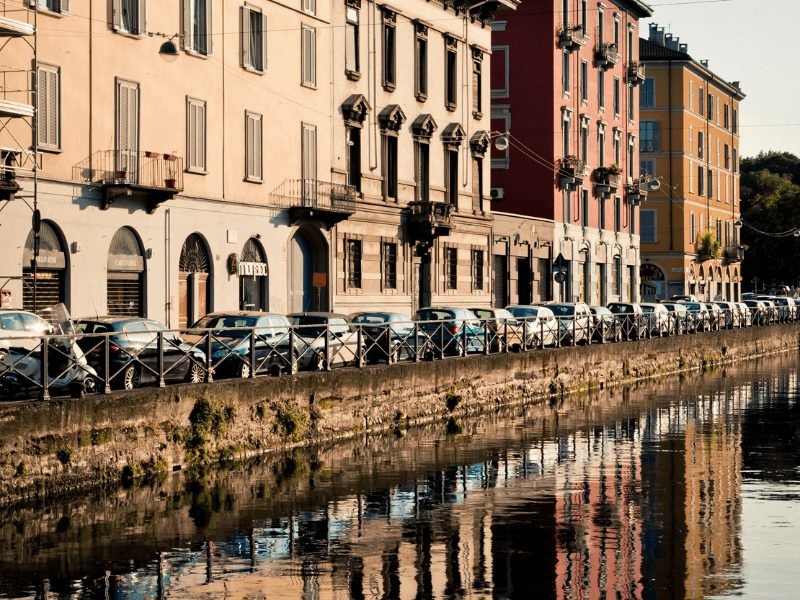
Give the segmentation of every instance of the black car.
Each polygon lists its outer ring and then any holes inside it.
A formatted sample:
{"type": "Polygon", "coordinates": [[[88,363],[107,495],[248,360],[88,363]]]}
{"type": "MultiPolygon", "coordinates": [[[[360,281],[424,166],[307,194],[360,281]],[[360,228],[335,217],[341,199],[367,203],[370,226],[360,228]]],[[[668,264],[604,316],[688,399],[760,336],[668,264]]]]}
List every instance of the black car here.
{"type": "Polygon", "coordinates": [[[165,383],[182,382],[202,382],[205,378],[206,355],[201,349],[185,343],[180,337],[156,321],[144,318],[118,317],[79,318],[75,323],[78,334],[82,334],[77,343],[86,355],[88,362],[97,372],[102,381],[106,378],[105,360],[106,338],[108,339],[108,376],[111,386],[120,389],[130,390],[149,383],[158,384],[162,375],[165,383]],[[161,352],[163,356],[163,373],[159,373],[159,338],[161,338],[161,352]]]}
{"type": "Polygon", "coordinates": [[[401,313],[383,312],[361,312],[352,314],[350,318],[353,325],[361,328],[366,348],[366,358],[369,363],[387,362],[389,364],[404,360],[415,360],[416,356],[424,357],[427,346],[427,338],[418,332],[410,316],[401,313]]]}
{"type": "Polygon", "coordinates": [[[284,315],[254,311],[236,311],[238,312],[212,313],[204,316],[192,326],[191,335],[186,340],[201,341],[205,335],[211,335],[211,358],[215,377],[250,377],[252,370],[257,374],[266,373],[278,375],[282,372],[297,373],[299,353],[297,343],[292,353],[290,342],[290,323],[284,315]],[[254,350],[254,369],[251,368],[251,355],[254,350]]]}

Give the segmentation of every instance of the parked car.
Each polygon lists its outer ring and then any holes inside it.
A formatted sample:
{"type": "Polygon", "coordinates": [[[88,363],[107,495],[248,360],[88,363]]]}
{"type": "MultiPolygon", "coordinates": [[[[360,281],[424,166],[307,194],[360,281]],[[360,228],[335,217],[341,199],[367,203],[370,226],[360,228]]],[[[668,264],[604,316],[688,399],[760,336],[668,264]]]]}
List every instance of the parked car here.
{"type": "Polygon", "coordinates": [[[694,331],[692,322],[689,318],[687,309],[684,305],[678,302],[663,302],[662,304],[668,312],[668,318],[670,334],[674,334],[681,335],[685,333],[690,333],[694,331]]]}
{"type": "Polygon", "coordinates": [[[430,341],[432,352],[438,356],[452,355],[461,356],[471,352],[484,352],[484,326],[472,311],[462,308],[447,307],[441,308],[432,308],[428,307],[417,311],[415,318],[418,322],[418,328],[430,341]]]}
{"type": "Polygon", "coordinates": [[[769,316],[768,309],[765,303],[762,301],[752,299],[748,299],[743,302],[750,311],[751,317],[751,321],[754,325],[761,326],[765,325],[769,323],[769,316]]]}
{"type": "Polygon", "coordinates": [[[270,373],[278,376],[281,372],[294,373],[299,369],[298,363],[301,352],[297,342],[290,346],[290,323],[284,315],[257,311],[214,312],[204,316],[192,326],[193,337],[187,336],[187,341],[199,342],[204,329],[211,337],[211,359],[214,376],[222,378],[231,377],[247,378],[251,376],[251,358],[256,374],[270,373]],[[250,354],[255,349],[254,359],[250,354]]]}
{"type": "Polygon", "coordinates": [[[404,360],[415,360],[418,354],[420,358],[425,356],[428,349],[427,339],[417,331],[414,323],[410,316],[401,313],[383,312],[361,312],[350,315],[351,323],[361,327],[366,348],[366,360],[370,363],[386,362],[390,364],[404,360]]]}
{"type": "Polygon", "coordinates": [[[674,295],[670,297],[670,302],[701,302],[694,294],[689,294],[687,295],[674,295]]]}
{"type": "Polygon", "coordinates": [[[549,308],[544,306],[528,305],[513,305],[507,307],[507,310],[518,319],[522,321],[526,338],[527,347],[531,348],[551,346],[556,345],[558,337],[558,323],[554,316],[553,311],[549,308]]]}
{"type": "Polygon", "coordinates": [[[295,337],[300,349],[300,368],[320,370],[336,366],[361,365],[365,359],[366,346],[363,337],[359,341],[359,335],[345,315],[325,312],[306,312],[287,315],[290,322],[295,328],[295,337]]]}
{"type": "Polygon", "coordinates": [[[683,301],[681,302],[686,308],[692,323],[692,330],[695,332],[704,332],[711,331],[712,327],[712,322],[710,314],[704,303],[683,301]]]}
{"type": "Polygon", "coordinates": [[[602,343],[608,341],[617,342],[622,340],[622,329],[613,314],[607,307],[599,306],[590,306],[589,308],[592,315],[592,341],[600,342],[602,343]]]}
{"type": "Polygon", "coordinates": [[[779,313],[777,308],[771,296],[757,296],[757,300],[763,303],[765,308],[766,320],[766,324],[772,324],[778,322],[779,318],[779,313]]]}
{"type": "Polygon", "coordinates": [[[648,330],[647,320],[644,315],[642,307],[637,303],[613,302],[606,306],[615,316],[621,328],[623,339],[629,340],[634,339],[638,340],[647,336],[648,330]]]}
{"type": "Polygon", "coordinates": [[[524,325],[511,312],[502,308],[469,308],[473,313],[487,325],[489,347],[491,352],[501,352],[505,350],[507,343],[508,350],[521,351],[525,345],[524,340],[524,325]]]}
{"type": "Polygon", "coordinates": [[[589,343],[591,336],[591,324],[592,320],[591,313],[588,306],[584,303],[554,303],[547,303],[547,307],[552,311],[559,324],[559,341],[560,345],[573,345],[579,343],[589,343]]]}
{"type": "Polygon", "coordinates": [[[793,299],[785,296],[777,296],[772,299],[777,308],[780,321],[787,322],[795,320],[795,315],[796,311],[795,307],[795,303],[793,299]]]}
{"type": "Polygon", "coordinates": [[[742,301],[749,300],[755,300],[756,298],[756,294],[751,292],[747,292],[741,294],[742,301]]]}
{"type": "Polygon", "coordinates": [[[0,309],[0,399],[38,397],[45,379],[50,394],[78,396],[96,391],[98,379],[97,373],[88,362],[82,350],[75,341],[73,325],[63,305],[53,313],[57,325],[53,326],[36,314],[26,311],[11,309],[0,309]],[[45,335],[57,336],[47,342],[47,376],[42,378],[44,339],[45,335]]]}
{"type": "Polygon", "coordinates": [[[163,359],[164,381],[172,383],[185,381],[195,383],[203,381],[205,377],[206,354],[203,350],[185,342],[178,336],[156,321],[147,318],[106,316],[76,319],[75,326],[80,336],[77,342],[86,355],[89,363],[104,381],[106,375],[105,338],[108,337],[108,376],[111,386],[118,389],[132,390],[146,384],[159,383],[159,355],[158,338],[161,333],[163,359]]]}
{"type": "Polygon", "coordinates": [[[707,302],[703,304],[708,312],[711,330],[716,331],[724,328],[725,324],[725,315],[719,306],[713,302],[707,302]]]}
{"type": "Polygon", "coordinates": [[[669,312],[662,303],[641,303],[640,305],[646,316],[646,320],[649,328],[648,332],[650,336],[656,335],[662,337],[671,333],[669,312]]]}
{"type": "Polygon", "coordinates": [[[740,321],[742,327],[749,327],[753,325],[752,314],[748,306],[743,302],[734,303],[740,315],[740,321]]]}
{"type": "Polygon", "coordinates": [[[742,317],[740,309],[735,302],[722,301],[718,301],[714,303],[721,309],[723,316],[723,328],[730,329],[742,327],[742,317]]]}

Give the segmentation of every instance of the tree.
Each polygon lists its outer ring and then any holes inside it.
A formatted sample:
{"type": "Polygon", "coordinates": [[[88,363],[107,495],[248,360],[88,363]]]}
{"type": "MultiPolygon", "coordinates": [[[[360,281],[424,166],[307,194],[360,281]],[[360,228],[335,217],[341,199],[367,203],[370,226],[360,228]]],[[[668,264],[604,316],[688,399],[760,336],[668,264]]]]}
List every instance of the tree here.
{"type": "Polygon", "coordinates": [[[800,251],[800,239],[785,233],[800,226],[800,157],[784,152],[763,152],[755,157],[743,159],[741,165],[741,217],[744,224],[741,231],[741,243],[749,247],[742,266],[743,288],[748,289],[754,277],[766,285],[775,284],[785,284],[795,286],[800,282],[800,262],[796,260],[800,251]]]}

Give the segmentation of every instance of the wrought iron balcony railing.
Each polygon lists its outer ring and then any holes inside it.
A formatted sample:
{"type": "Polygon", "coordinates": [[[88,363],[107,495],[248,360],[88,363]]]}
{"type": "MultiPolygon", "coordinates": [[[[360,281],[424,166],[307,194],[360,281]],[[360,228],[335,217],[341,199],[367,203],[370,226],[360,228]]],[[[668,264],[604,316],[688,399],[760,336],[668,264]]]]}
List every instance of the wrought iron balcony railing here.
{"type": "Polygon", "coordinates": [[[587,44],[589,40],[581,25],[569,25],[565,28],[562,28],[558,33],[558,47],[567,50],[571,52],[579,49],[587,44]]]}
{"type": "Polygon", "coordinates": [[[619,63],[620,61],[620,55],[616,44],[610,43],[601,43],[596,49],[596,62],[600,68],[607,69],[619,63]]]}
{"type": "Polygon", "coordinates": [[[635,86],[638,85],[643,84],[645,80],[645,65],[638,62],[633,62],[628,65],[627,74],[628,83],[635,86]]]}
{"type": "Polygon", "coordinates": [[[569,155],[559,160],[558,165],[558,177],[560,186],[565,189],[572,186],[582,184],[588,173],[587,164],[573,155],[569,155]]]}
{"type": "Polygon", "coordinates": [[[727,246],[724,250],[724,257],[727,262],[739,262],[743,261],[745,251],[743,247],[739,246],[727,246]]]}
{"type": "Polygon", "coordinates": [[[302,218],[317,218],[331,225],[346,219],[356,212],[358,194],[353,186],[312,179],[297,179],[285,181],[271,192],[269,198],[270,202],[273,206],[290,209],[290,218],[294,222],[302,218]]]}
{"type": "Polygon", "coordinates": [[[444,202],[416,201],[408,203],[408,208],[410,212],[409,221],[411,234],[414,239],[427,239],[443,235],[448,235],[452,229],[451,204],[444,202]]]}

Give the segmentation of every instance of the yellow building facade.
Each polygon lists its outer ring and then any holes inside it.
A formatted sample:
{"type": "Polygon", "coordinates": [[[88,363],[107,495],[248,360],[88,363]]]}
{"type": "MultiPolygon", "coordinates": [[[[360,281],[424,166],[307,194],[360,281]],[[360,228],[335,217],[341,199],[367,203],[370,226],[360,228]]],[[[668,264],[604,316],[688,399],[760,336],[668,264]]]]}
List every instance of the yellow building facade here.
{"type": "Polygon", "coordinates": [[[707,61],[697,61],[688,54],[687,46],[655,24],[651,24],[649,38],[640,40],[640,59],[646,66],[646,78],[640,97],[640,143],[641,171],[652,177],[648,196],[641,209],[641,295],[643,300],[665,299],[675,295],[693,294],[702,300],[739,300],[741,293],[741,263],[745,255],[739,236],[740,201],[739,162],[740,133],[739,126],[740,103],[745,97],[738,84],[725,81],[709,70],[707,61]]]}

